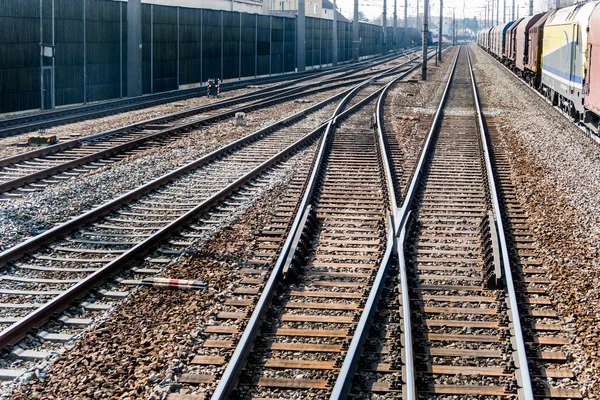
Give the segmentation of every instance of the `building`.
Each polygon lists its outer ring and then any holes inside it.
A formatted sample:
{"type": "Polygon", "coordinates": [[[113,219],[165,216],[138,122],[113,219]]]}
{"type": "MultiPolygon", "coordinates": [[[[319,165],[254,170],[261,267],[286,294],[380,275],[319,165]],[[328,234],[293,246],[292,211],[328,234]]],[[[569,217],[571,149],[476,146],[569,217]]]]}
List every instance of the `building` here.
{"type": "Polygon", "coordinates": [[[159,5],[184,7],[193,8],[199,8],[242,12],[251,13],[266,14],[266,7],[262,0],[142,0],[142,3],[159,5]]]}
{"type": "MultiPolygon", "coordinates": [[[[333,3],[328,0],[305,0],[305,15],[308,17],[320,18],[333,20],[333,3]]],[[[270,0],[269,9],[270,14],[277,15],[287,15],[294,16],[297,14],[298,6],[298,0],[270,0]]],[[[348,21],[341,13],[337,12],[338,20],[348,22],[348,21]]]]}

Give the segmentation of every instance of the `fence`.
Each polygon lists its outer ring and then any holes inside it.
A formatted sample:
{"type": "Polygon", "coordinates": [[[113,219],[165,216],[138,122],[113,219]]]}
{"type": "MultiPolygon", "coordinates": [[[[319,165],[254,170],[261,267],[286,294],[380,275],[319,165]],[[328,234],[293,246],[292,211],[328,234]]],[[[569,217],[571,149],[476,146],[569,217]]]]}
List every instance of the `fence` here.
{"type": "MultiPolygon", "coordinates": [[[[108,0],[1,0],[0,5],[0,113],[106,100],[122,97],[127,93],[127,3],[108,0]]],[[[198,85],[210,78],[230,79],[293,72],[296,66],[296,18],[271,16],[235,12],[142,4],[142,82],[144,95],[198,85]]],[[[333,21],[306,17],[306,66],[318,66],[332,63],[332,37],[333,21]]],[[[360,56],[376,55],[401,46],[405,33],[418,40],[418,33],[414,28],[406,32],[399,28],[399,37],[394,39],[392,27],[387,30],[387,44],[383,44],[383,31],[380,26],[360,23],[360,56]]],[[[340,62],[350,60],[352,55],[352,23],[338,22],[338,56],[340,62]]]]}

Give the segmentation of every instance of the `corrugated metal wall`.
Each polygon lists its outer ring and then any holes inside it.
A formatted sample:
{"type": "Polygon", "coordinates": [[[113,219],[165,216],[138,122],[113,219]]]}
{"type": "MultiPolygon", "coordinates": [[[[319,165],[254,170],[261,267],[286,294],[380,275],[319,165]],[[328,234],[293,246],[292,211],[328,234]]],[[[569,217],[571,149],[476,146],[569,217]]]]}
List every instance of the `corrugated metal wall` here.
{"type": "MultiPolygon", "coordinates": [[[[0,113],[40,108],[44,98],[44,108],[63,105],[119,98],[126,94],[127,4],[110,0],[1,0],[0,5],[0,113]],[[42,43],[50,48],[54,42],[54,57],[40,57],[40,33],[42,43]]],[[[142,8],[142,55],[143,93],[155,93],[199,84],[210,78],[233,79],[294,71],[296,59],[296,19],[291,18],[202,9],[191,9],[144,4],[142,8]]],[[[333,21],[306,17],[306,66],[328,65],[332,62],[332,35],[333,21]]],[[[383,47],[383,33],[380,26],[361,24],[360,56],[376,55],[393,47],[393,30],[388,28],[388,46],[383,47]]],[[[352,59],[352,23],[338,22],[338,55],[341,62],[352,59]]],[[[413,29],[408,35],[418,38],[418,32],[413,29]]],[[[399,29],[401,35],[396,45],[402,45],[403,31],[399,29]]]]}

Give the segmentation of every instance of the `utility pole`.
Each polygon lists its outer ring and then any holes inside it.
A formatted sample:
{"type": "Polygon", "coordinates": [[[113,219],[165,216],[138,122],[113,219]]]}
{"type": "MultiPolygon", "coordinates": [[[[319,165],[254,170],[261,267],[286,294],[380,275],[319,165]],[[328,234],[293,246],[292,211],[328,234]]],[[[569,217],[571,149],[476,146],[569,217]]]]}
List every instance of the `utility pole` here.
{"type": "Polygon", "coordinates": [[[529,3],[529,16],[533,16],[533,0],[530,0],[529,3]]]}
{"type": "Polygon", "coordinates": [[[496,7],[496,25],[500,24],[499,23],[499,10],[500,0],[497,0],[496,7]]]}
{"type": "Polygon", "coordinates": [[[416,29],[419,29],[420,27],[419,10],[419,0],[417,0],[417,7],[416,24],[416,29]]]}
{"type": "Polygon", "coordinates": [[[337,9],[336,0],[333,0],[333,30],[332,39],[333,55],[332,53],[333,59],[333,66],[337,65],[338,59],[338,32],[337,9]]]}
{"type": "Polygon", "coordinates": [[[507,23],[506,22],[506,0],[504,0],[503,5],[504,5],[503,10],[503,24],[507,23]]]}
{"type": "Polygon", "coordinates": [[[427,59],[428,37],[428,21],[429,15],[428,17],[429,0],[424,0],[424,16],[423,21],[422,44],[422,77],[421,75],[422,80],[427,80],[427,59]]]}
{"type": "Polygon", "coordinates": [[[512,0],[512,15],[511,20],[514,21],[515,19],[515,0],[512,0]]]}
{"type": "Polygon", "coordinates": [[[297,36],[296,40],[297,70],[299,72],[305,71],[306,64],[305,51],[306,32],[305,15],[305,0],[298,0],[297,27],[297,36]]]}
{"type": "Polygon", "coordinates": [[[561,5],[560,0],[556,0],[555,5],[556,9],[559,9],[561,5]]]}
{"type": "MultiPolygon", "coordinates": [[[[353,51],[352,53],[354,61],[358,61],[359,57],[359,19],[358,21],[359,5],[358,0],[354,0],[354,7],[353,30],[353,43],[352,47],[353,51]]],[[[300,0],[298,1],[304,1],[300,0]]]]}
{"type": "Polygon", "coordinates": [[[398,49],[399,45],[398,40],[398,35],[397,16],[397,0],[394,0],[394,4],[393,23],[393,33],[394,39],[393,44],[396,49],[398,49]]]}
{"type": "Polygon", "coordinates": [[[494,6],[495,0],[491,0],[491,15],[490,22],[491,20],[491,25],[494,25],[494,6]]]}
{"type": "Polygon", "coordinates": [[[404,35],[403,37],[404,47],[406,50],[409,46],[407,30],[408,29],[407,18],[408,14],[407,9],[407,4],[408,0],[404,0],[404,35]]]}
{"type": "Polygon", "coordinates": [[[440,0],[440,12],[439,23],[438,44],[438,53],[437,58],[439,62],[442,62],[442,38],[443,28],[442,30],[443,24],[443,0],[440,0]]]}
{"type": "Polygon", "coordinates": [[[387,53],[386,49],[387,47],[387,0],[383,0],[383,9],[382,18],[383,38],[382,49],[382,53],[387,53]]]}
{"type": "Polygon", "coordinates": [[[453,8],[453,20],[452,27],[453,25],[452,36],[452,44],[455,45],[456,45],[456,25],[455,12],[455,8],[453,8]]]}

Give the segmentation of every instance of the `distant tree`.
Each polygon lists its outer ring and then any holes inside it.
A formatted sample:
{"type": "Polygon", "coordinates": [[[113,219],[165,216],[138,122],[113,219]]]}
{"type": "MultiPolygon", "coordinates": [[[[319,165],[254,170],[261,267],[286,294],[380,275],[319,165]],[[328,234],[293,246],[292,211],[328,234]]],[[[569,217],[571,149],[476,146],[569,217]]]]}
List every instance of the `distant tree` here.
{"type": "Polygon", "coordinates": [[[369,20],[364,14],[362,11],[359,11],[358,14],[358,20],[364,22],[368,22],[369,20]]]}
{"type": "MultiPolygon", "coordinates": [[[[475,32],[479,30],[479,24],[477,20],[477,18],[473,17],[472,19],[468,19],[468,18],[464,20],[464,25],[466,29],[469,29],[475,32]]],[[[462,24],[457,25],[462,28],[462,24]]]]}

